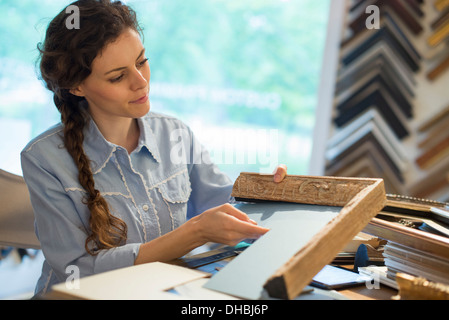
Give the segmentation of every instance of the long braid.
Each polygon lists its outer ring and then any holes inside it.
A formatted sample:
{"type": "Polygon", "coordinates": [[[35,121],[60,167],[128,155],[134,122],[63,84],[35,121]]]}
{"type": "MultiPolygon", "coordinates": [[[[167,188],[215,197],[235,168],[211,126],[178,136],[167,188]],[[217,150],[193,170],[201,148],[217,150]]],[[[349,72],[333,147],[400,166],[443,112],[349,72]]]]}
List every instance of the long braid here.
{"type": "Polygon", "coordinates": [[[89,221],[91,232],[86,239],[85,245],[86,251],[92,255],[96,255],[100,249],[107,249],[115,247],[126,241],[127,235],[127,226],[122,220],[112,215],[106,201],[99,191],[95,187],[95,183],[90,165],[90,161],[84,151],[83,145],[84,137],[83,130],[85,125],[86,119],[84,112],[79,111],[83,109],[79,105],[78,98],[68,93],[64,93],[67,98],[59,99],[55,96],[55,102],[61,114],[61,119],[64,125],[64,143],[67,150],[73,159],[78,169],[78,180],[87,193],[84,201],[91,213],[89,221]],[[90,245],[93,244],[94,248],[90,245]]]}
{"type": "Polygon", "coordinates": [[[83,146],[84,137],[83,132],[87,117],[87,111],[82,101],[86,102],[84,98],[70,94],[70,89],[74,88],[84,81],[91,73],[92,62],[106,45],[116,40],[124,30],[130,28],[137,31],[141,31],[136,19],[136,14],[132,9],[119,1],[103,0],[81,0],[73,3],[80,9],[80,29],[68,29],[65,24],[67,17],[66,9],[62,10],[50,23],[47,29],[44,45],[37,47],[41,54],[40,59],[40,65],[41,75],[48,89],[53,92],[55,104],[61,114],[61,120],[64,126],[64,145],[78,169],[78,180],[86,194],[84,201],[91,213],[89,222],[90,230],[85,243],[86,251],[94,256],[101,249],[107,249],[119,246],[127,240],[127,226],[123,221],[111,214],[107,202],[95,187],[95,183],[89,160],[84,151],[83,146]]]}

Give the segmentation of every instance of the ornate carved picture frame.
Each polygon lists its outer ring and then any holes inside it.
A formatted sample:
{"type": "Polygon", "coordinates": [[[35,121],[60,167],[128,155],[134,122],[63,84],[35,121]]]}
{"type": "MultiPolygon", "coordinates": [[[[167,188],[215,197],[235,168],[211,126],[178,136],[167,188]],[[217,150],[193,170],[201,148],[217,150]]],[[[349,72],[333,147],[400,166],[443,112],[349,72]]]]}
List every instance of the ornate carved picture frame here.
{"type": "Polygon", "coordinates": [[[238,201],[265,201],[288,202],[326,206],[341,207],[340,212],[318,233],[313,236],[306,245],[299,249],[295,255],[272,275],[265,283],[264,288],[271,297],[286,299],[292,299],[298,296],[311,280],[325,265],[329,264],[344,246],[368,224],[385,205],[386,197],[383,179],[301,176],[289,175],[280,183],[273,183],[273,175],[268,175],[252,173],[241,173],[234,185],[232,195],[238,201]]]}

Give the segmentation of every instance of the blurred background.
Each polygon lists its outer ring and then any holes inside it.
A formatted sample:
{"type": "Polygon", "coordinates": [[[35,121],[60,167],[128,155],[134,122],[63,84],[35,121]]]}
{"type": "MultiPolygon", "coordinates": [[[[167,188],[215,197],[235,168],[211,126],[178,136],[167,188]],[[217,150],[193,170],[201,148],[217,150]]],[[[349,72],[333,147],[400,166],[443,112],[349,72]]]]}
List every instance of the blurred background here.
{"type": "MultiPolygon", "coordinates": [[[[306,172],[309,163],[321,64],[325,42],[330,1],[302,0],[298,1],[280,0],[187,0],[130,0],[125,2],[134,8],[144,29],[144,42],[152,70],[150,99],[152,111],[174,115],[190,125],[210,151],[215,162],[234,179],[241,170],[260,171],[272,170],[270,158],[288,165],[290,172],[300,174],[306,172]]],[[[21,175],[19,152],[30,139],[58,121],[59,116],[49,93],[38,79],[36,61],[38,54],[36,46],[42,39],[49,21],[71,1],[51,0],[20,0],[16,1],[0,1],[1,20],[0,25],[0,138],[0,168],[21,175]]]]}

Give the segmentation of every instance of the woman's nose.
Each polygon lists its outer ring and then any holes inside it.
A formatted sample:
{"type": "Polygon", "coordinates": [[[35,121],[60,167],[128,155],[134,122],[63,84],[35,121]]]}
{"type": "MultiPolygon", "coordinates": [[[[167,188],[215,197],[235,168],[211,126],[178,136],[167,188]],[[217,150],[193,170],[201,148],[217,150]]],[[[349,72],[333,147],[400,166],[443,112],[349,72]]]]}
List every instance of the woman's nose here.
{"type": "Polygon", "coordinates": [[[135,69],[132,76],[132,90],[138,90],[143,88],[147,86],[148,85],[148,81],[140,70],[135,69]]]}

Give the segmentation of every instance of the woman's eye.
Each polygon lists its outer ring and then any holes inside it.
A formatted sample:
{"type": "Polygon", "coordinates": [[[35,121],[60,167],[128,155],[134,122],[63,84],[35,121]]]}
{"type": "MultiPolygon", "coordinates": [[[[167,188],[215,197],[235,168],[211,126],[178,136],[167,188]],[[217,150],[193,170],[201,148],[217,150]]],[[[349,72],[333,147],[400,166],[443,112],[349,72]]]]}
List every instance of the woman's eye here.
{"type": "Polygon", "coordinates": [[[145,65],[145,63],[150,59],[146,58],[138,64],[139,67],[143,67],[141,66],[145,65]]]}
{"type": "Polygon", "coordinates": [[[115,78],[111,79],[110,80],[111,83],[115,83],[120,81],[120,79],[121,81],[124,75],[123,74],[115,78]]]}
{"type": "MultiPolygon", "coordinates": [[[[124,78],[125,74],[121,74],[121,75],[115,78],[113,78],[109,80],[111,83],[115,83],[119,82],[124,78]]],[[[140,68],[144,66],[146,62],[150,59],[146,58],[137,64],[137,68],[140,68]]]]}

